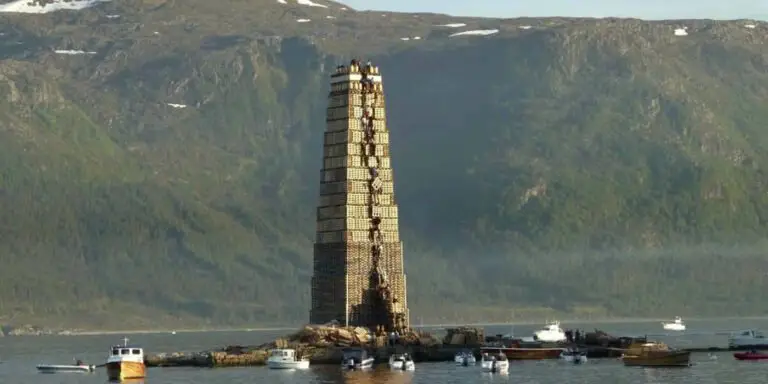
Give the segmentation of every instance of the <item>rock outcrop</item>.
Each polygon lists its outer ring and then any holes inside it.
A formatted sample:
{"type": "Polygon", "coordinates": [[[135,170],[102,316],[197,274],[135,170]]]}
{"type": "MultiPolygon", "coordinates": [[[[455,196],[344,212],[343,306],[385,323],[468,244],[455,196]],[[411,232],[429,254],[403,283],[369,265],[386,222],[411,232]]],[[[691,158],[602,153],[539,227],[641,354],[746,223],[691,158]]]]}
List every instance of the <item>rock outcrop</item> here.
{"type": "Polygon", "coordinates": [[[446,329],[447,333],[443,340],[443,344],[452,346],[463,345],[476,346],[481,344],[485,341],[484,330],[480,328],[468,327],[460,327],[456,328],[452,328],[446,329]]]}

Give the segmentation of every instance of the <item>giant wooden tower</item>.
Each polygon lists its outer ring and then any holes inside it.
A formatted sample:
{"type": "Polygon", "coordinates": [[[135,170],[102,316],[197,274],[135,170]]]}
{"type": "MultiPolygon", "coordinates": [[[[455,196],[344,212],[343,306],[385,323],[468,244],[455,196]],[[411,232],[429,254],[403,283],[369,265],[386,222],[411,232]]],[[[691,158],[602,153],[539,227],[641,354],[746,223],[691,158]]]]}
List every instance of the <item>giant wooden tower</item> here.
{"type": "Polygon", "coordinates": [[[402,245],[399,234],[398,209],[395,201],[389,147],[389,132],[386,125],[384,96],[381,76],[377,67],[353,61],[349,66],[340,66],[332,76],[324,139],[323,167],[321,171],[319,206],[317,212],[317,235],[314,250],[314,271],[312,279],[312,305],[309,321],[315,325],[335,320],[352,325],[376,328],[380,326],[389,331],[409,327],[402,245]]]}

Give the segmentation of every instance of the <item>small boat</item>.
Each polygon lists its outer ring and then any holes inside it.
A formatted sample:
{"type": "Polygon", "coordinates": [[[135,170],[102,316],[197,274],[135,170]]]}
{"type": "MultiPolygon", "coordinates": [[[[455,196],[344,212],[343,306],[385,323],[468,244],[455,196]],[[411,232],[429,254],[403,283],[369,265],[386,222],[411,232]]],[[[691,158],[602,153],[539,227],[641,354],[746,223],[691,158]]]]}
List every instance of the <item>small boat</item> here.
{"type": "Polygon", "coordinates": [[[481,360],[481,368],[483,372],[498,373],[507,373],[509,368],[509,362],[505,355],[501,353],[493,355],[487,353],[482,355],[481,360]]]}
{"type": "Polygon", "coordinates": [[[587,363],[587,352],[581,351],[576,348],[569,348],[561,353],[560,358],[565,361],[576,364],[587,363]]]}
{"type": "Polygon", "coordinates": [[[476,365],[476,359],[474,355],[471,351],[465,350],[458,352],[455,356],[455,361],[457,365],[464,366],[476,365]]]}
{"type": "Polygon", "coordinates": [[[117,345],[112,347],[106,363],[106,368],[108,380],[115,380],[119,381],[127,379],[141,379],[146,377],[146,367],[144,361],[144,349],[138,346],[133,346],[128,344],[128,338],[124,338],[124,345],[117,345]]]}
{"type": "Polygon", "coordinates": [[[746,352],[738,352],[733,354],[737,360],[768,360],[768,353],[759,352],[756,350],[746,352]]]}
{"type": "Polygon", "coordinates": [[[415,370],[415,364],[411,357],[406,353],[404,354],[393,354],[389,359],[389,368],[396,370],[411,371],[415,370]]]}
{"type": "Polygon", "coordinates": [[[768,348],[768,340],[762,332],[755,330],[745,330],[732,334],[729,338],[728,344],[730,349],[735,349],[746,350],[764,348],[768,348]]]}
{"type": "Polygon", "coordinates": [[[341,365],[343,369],[354,370],[360,370],[373,368],[374,358],[368,355],[366,350],[361,348],[346,348],[342,351],[343,355],[341,365]]]}
{"type": "Polygon", "coordinates": [[[48,373],[81,372],[81,373],[94,372],[96,367],[93,365],[89,365],[85,364],[78,360],[75,365],[57,365],[41,364],[36,366],[37,370],[42,373],[48,373]]]}
{"type": "Polygon", "coordinates": [[[270,355],[267,360],[267,366],[271,369],[308,369],[310,364],[309,360],[305,358],[298,358],[294,349],[273,349],[270,353],[270,355]]]}
{"type": "Polygon", "coordinates": [[[682,317],[676,316],[673,322],[662,322],[663,329],[665,330],[680,331],[684,331],[686,330],[686,326],[683,322],[681,318],[682,317]]]}
{"type": "Polygon", "coordinates": [[[637,343],[630,345],[622,357],[623,362],[625,366],[660,367],[690,367],[690,352],[669,348],[666,344],[658,342],[646,342],[644,343],[637,343]]]}
{"type": "Polygon", "coordinates": [[[535,332],[534,333],[534,339],[545,342],[561,342],[566,340],[566,336],[564,332],[560,327],[560,323],[556,321],[548,323],[541,329],[535,332]]]}

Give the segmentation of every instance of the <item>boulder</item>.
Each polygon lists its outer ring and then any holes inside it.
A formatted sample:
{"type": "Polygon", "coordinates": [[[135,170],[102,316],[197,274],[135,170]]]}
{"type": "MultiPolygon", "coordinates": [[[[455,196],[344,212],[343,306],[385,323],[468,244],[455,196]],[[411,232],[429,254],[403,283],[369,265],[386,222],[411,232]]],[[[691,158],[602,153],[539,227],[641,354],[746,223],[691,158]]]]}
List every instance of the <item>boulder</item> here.
{"type": "Polygon", "coordinates": [[[480,345],[485,339],[484,330],[480,328],[468,327],[461,327],[457,328],[450,328],[446,329],[447,333],[442,342],[447,345],[480,345]]]}

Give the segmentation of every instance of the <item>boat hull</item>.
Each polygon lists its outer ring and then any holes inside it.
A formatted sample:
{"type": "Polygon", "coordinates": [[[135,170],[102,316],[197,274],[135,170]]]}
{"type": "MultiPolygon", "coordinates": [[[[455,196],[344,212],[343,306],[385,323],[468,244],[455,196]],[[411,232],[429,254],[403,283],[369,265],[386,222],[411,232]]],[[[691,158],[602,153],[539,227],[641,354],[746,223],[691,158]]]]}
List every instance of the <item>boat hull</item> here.
{"type": "Polygon", "coordinates": [[[455,361],[456,365],[463,366],[472,366],[476,365],[476,359],[474,356],[470,355],[459,355],[455,356],[455,361]]]}
{"type": "Polygon", "coordinates": [[[401,360],[390,361],[389,365],[392,370],[396,370],[411,371],[415,370],[415,363],[412,361],[407,361],[405,362],[401,360]]]}
{"type": "Polygon", "coordinates": [[[139,379],[146,377],[146,368],[144,363],[128,361],[124,361],[120,362],[107,362],[106,367],[107,375],[109,380],[139,379]]]}
{"type": "Polygon", "coordinates": [[[490,361],[481,361],[481,369],[483,372],[498,373],[504,373],[508,372],[509,366],[509,361],[497,361],[496,362],[490,361]]]}
{"type": "Polygon", "coordinates": [[[680,351],[678,352],[666,352],[652,353],[644,355],[626,355],[622,358],[624,365],[629,366],[654,367],[690,367],[690,352],[686,351],[680,351]]]}
{"type": "Polygon", "coordinates": [[[308,369],[310,364],[309,360],[289,361],[269,361],[268,359],[267,364],[268,368],[273,369],[308,369]]]}
{"type": "Polygon", "coordinates": [[[753,353],[747,352],[745,353],[733,353],[734,357],[738,360],[743,360],[747,361],[748,360],[752,361],[761,360],[768,360],[768,354],[758,353],[753,353]]]}
{"type": "Polygon", "coordinates": [[[566,362],[577,364],[584,363],[586,363],[588,359],[586,355],[587,354],[562,354],[560,358],[566,362]]]}
{"type": "Polygon", "coordinates": [[[564,350],[563,348],[481,348],[481,353],[487,353],[491,354],[502,353],[510,360],[535,360],[554,359],[558,359],[564,350]]]}
{"type": "Polygon", "coordinates": [[[77,372],[82,373],[93,372],[95,368],[94,366],[78,365],[38,365],[37,370],[42,373],[77,372]]]}
{"type": "Polygon", "coordinates": [[[374,358],[366,358],[361,361],[363,362],[353,361],[355,362],[346,361],[342,362],[342,368],[348,370],[363,370],[373,368],[374,358]]]}

